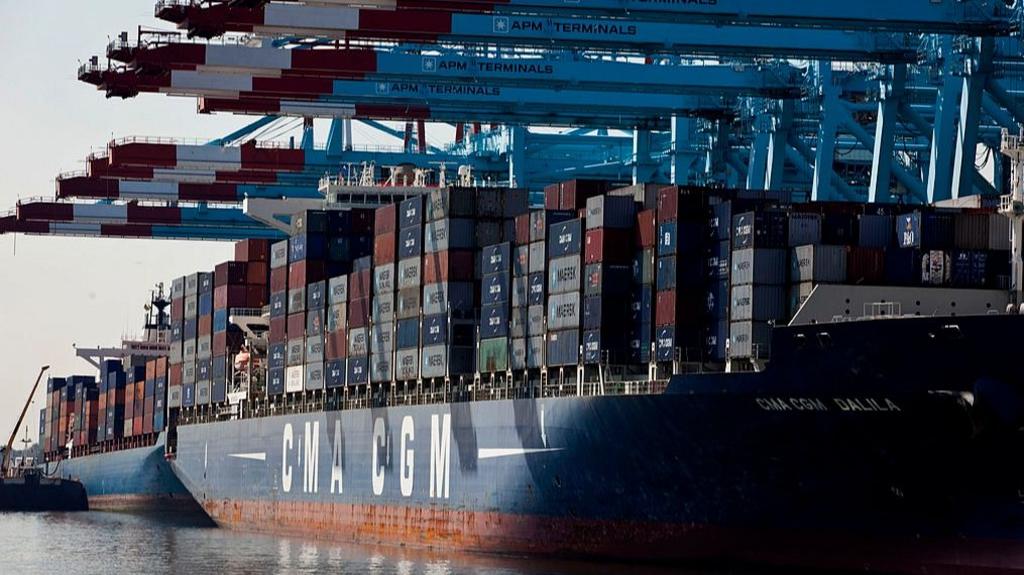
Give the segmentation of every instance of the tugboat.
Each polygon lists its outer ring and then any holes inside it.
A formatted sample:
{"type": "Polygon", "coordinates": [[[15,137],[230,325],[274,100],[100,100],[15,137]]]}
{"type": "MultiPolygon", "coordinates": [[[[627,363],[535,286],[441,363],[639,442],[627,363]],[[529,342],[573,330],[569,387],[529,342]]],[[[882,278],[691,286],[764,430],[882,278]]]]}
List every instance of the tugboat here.
{"type": "Polygon", "coordinates": [[[49,477],[28,458],[23,458],[15,465],[11,465],[11,455],[15,438],[42,377],[50,366],[45,366],[41,369],[27,401],[5,447],[0,465],[0,512],[21,511],[84,511],[89,509],[85,489],[81,483],[73,480],[49,477]]]}

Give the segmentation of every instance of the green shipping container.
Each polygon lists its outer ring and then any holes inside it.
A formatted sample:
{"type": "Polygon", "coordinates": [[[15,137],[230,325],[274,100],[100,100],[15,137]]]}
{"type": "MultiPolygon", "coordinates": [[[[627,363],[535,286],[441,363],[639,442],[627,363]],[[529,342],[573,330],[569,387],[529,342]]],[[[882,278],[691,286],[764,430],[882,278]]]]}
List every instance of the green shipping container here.
{"type": "Polygon", "coordinates": [[[508,348],[509,342],[507,338],[495,338],[480,340],[479,357],[480,372],[485,373],[501,372],[508,370],[508,348]]]}

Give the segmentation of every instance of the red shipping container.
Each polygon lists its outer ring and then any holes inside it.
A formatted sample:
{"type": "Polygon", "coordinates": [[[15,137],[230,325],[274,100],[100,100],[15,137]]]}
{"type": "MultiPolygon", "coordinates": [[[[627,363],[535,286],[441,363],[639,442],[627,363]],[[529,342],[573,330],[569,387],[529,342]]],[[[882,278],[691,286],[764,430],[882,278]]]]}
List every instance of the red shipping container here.
{"type": "Polygon", "coordinates": [[[632,262],[633,256],[632,238],[633,230],[600,228],[586,231],[584,254],[586,263],[628,264],[632,262]]]}
{"type": "Polygon", "coordinates": [[[635,239],[635,246],[641,248],[655,248],[657,237],[656,210],[645,210],[637,214],[637,231],[635,239]]]}
{"type": "MultiPolygon", "coordinates": [[[[130,402],[126,402],[124,410],[124,417],[126,420],[134,417],[134,401],[130,402]]],[[[134,397],[135,393],[135,389],[137,384],[135,382],[126,384],[126,394],[131,397],[134,397]]]]}
{"type": "Polygon", "coordinates": [[[345,359],[347,356],[347,334],[343,329],[342,331],[327,333],[326,335],[325,356],[327,360],[345,359]]]}
{"type": "Polygon", "coordinates": [[[156,376],[156,360],[146,360],[145,369],[145,374],[146,380],[152,381],[156,376]]]}
{"type": "Polygon", "coordinates": [[[657,291],[655,305],[655,326],[660,327],[673,326],[677,328],[677,333],[681,333],[683,328],[690,327],[701,319],[701,296],[675,290],[657,291]]]}
{"type": "Polygon", "coordinates": [[[847,283],[855,285],[868,285],[884,283],[884,277],[885,253],[883,249],[859,247],[849,247],[847,257],[847,283]]]}
{"type": "Polygon", "coordinates": [[[306,322],[306,314],[302,312],[298,313],[290,314],[287,317],[287,335],[288,339],[294,339],[300,337],[304,337],[306,322]]]}
{"type": "Polygon", "coordinates": [[[208,316],[200,316],[198,319],[198,335],[203,336],[207,336],[212,334],[212,316],[206,315],[208,316]]]}
{"type": "Polygon", "coordinates": [[[180,386],[182,383],[182,367],[181,363],[176,365],[170,365],[168,372],[168,386],[180,386]]]}
{"type": "Polygon", "coordinates": [[[236,242],[234,254],[235,254],[234,260],[246,262],[269,262],[270,241],[262,239],[249,239],[236,242]]]}
{"type": "Polygon", "coordinates": [[[395,258],[397,235],[393,232],[387,233],[378,233],[374,240],[374,244],[373,261],[375,266],[389,264],[395,262],[395,258]]]}
{"type": "Polygon", "coordinates": [[[155,407],[155,396],[150,396],[145,398],[144,403],[144,408],[142,420],[143,422],[143,433],[148,434],[153,432],[153,418],[155,407]]]}
{"type": "Polygon", "coordinates": [[[515,243],[518,245],[528,245],[530,241],[531,217],[530,213],[527,213],[516,216],[515,221],[515,243]]]}
{"type": "Polygon", "coordinates": [[[667,186],[660,189],[657,196],[657,221],[661,223],[679,220],[680,218],[699,220],[704,219],[708,198],[705,190],[701,188],[690,188],[675,186],[667,186]]]}
{"type": "Polygon", "coordinates": [[[212,345],[212,354],[215,356],[221,356],[226,355],[228,336],[228,332],[218,332],[213,334],[212,345]]]}
{"type": "Polygon", "coordinates": [[[261,308],[265,306],[269,303],[269,295],[266,285],[250,285],[246,287],[246,293],[244,307],[253,308],[261,308]]]}
{"type": "Polygon", "coordinates": [[[155,374],[156,378],[167,378],[168,361],[168,357],[158,357],[156,360],[156,370],[155,374]]]}
{"type": "Polygon", "coordinates": [[[287,341],[287,319],[284,315],[279,317],[271,318],[270,323],[268,339],[269,343],[283,343],[287,341]]]}
{"type": "Polygon", "coordinates": [[[378,236],[383,234],[395,232],[397,227],[397,204],[392,203],[376,209],[374,215],[374,234],[378,236]]]}
{"type": "Polygon", "coordinates": [[[561,184],[550,184],[544,188],[544,208],[547,210],[558,210],[560,205],[561,188],[561,184]]]}
{"type": "Polygon", "coordinates": [[[367,327],[369,324],[371,301],[369,297],[350,300],[348,311],[348,322],[350,328],[354,328],[367,327]]]}
{"type": "Polygon", "coordinates": [[[266,286],[268,282],[269,264],[266,262],[252,262],[248,264],[245,284],[259,286],[266,286]]]}
{"type": "Polygon", "coordinates": [[[308,260],[308,259],[289,264],[288,287],[295,290],[299,287],[304,287],[309,284],[324,280],[326,277],[326,271],[325,262],[317,260],[308,260]]]}
{"type": "Polygon", "coordinates": [[[143,431],[142,424],[144,416],[142,407],[138,411],[137,416],[132,419],[132,435],[142,435],[143,431]]]}
{"type": "Polygon", "coordinates": [[[585,209],[587,199],[606,193],[610,186],[609,182],[601,180],[592,180],[574,179],[561,184],[561,191],[558,209],[572,210],[585,209]]]}
{"type": "Polygon", "coordinates": [[[248,271],[247,264],[244,262],[232,261],[234,262],[224,262],[217,265],[214,270],[214,286],[239,285],[246,283],[248,271]]]}
{"type": "Polygon", "coordinates": [[[460,281],[473,281],[477,259],[474,252],[470,250],[448,250],[423,255],[422,280],[424,284],[460,281]]]}
{"type": "Polygon", "coordinates": [[[349,299],[356,299],[370,297],[372,294],[372,277],[371,270],[362,270],[357,272],[353,272],[349,277],[349,299]]]}
{"type": "Polygon", "coordinates": [[[213,303],[214,309],[224,309],[242,307],[247,306],[247,299],[248,287],[243,284],[234,284],[219,286],[214,288],[213,303]]]}
{"type": "Polygon", "coordinates": [[[285,292],[288,288],[288,279],[289,271],[287,267],[281,267],[270,270],[270,290],[274,293],[285,292]]]}
{"type": "Polygon", "coordinates": [[[171,320],[183,320],[184,316],[184,302],[183,298],[171,299],[170,310],[170,314],[171,320]]]}

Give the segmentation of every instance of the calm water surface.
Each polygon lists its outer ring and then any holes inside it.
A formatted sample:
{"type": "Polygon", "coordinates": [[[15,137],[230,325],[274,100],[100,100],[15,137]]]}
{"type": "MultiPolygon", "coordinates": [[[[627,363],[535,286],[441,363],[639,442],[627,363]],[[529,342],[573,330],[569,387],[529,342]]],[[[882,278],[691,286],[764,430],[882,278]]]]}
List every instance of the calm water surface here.
{"type": "Polygon", "coordinates": [[[391,575],[571,575],[598,574],[661,575],[750,575],[749,571],[722,570],[702,571],[617,565],[605,563],[566,563],[471,555],[447,556],[421,553],[397,548],[374,548],[338,545],[325,542],[240,533],[204,526],[192,518],[90,512],[78,513],[0,514],[0,542],[4,542],[0,562],[0,573],[73,575],[105,573],[130,574],[236,575],[256,573],[294,574],[315,573],[391,575]]]}

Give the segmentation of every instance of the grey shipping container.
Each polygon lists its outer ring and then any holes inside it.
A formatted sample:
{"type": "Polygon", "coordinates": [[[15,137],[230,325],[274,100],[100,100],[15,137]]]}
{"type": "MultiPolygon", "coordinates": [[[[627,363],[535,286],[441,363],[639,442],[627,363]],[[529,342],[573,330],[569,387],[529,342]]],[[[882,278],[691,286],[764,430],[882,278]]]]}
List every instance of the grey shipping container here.
{"type": "Polygon", "coordinates": [[[205,336],[198,336],[196,342],[196,355],[197,359],[209,359],[212,355],[212,335],[205,336]]]}
{"type": "Polygon", "coordinates": [[[182,388],[180,385],[168,386],[168,397],[167,404],[168,408],[180,408],[182,404],[182,388]]]}
{"type": "Polygon", "coordinates": [[[528,368],[533,369],[540,368],[546,365],[546,337],[542,335],[527,338],[527,364],[528,368]]]}
{"type": "Polygon", "coordinates": [[[449,282],[445,283],[428,284],[423,287],[422,307],[424,315],[444,314],[450,312],[468,312],[474,310],[474,284],[467,282],[449,282]]]}
{"type": "Polygon", "coordinates": [[[372,383],[383,383],[392,381],[394,373],[393,353],[389,351],[381,354],[371,354],[370,359],[370,378],[372,383]]]}
{"type": "Polygon", "coordinates": [[[421,355],[421,377],[426,379],[470,374],[474,372],[474,347],[450,347],[443,345],[423,347],[421,355]]]}
{"type": "Polygon", "coordinates": [[[551,331],[547,333],[546,358],[546,364],[553,367],[566,366],[574,366],[579,364],[580,356],[580,337],[579,330],[573,329],[561,331],[551,331]]]}
{"type": "Polygon", "coordinates": [[[512,370],[522,370],[527,369],[527,340],[524,338],[515,338],[512,340],[510,362],[512,370]]]}
{"type": "Polygon", "coordinates": [[[401,349],[396,352],[395,361],[395,379],[398,381],[409,381],[418,379],[420,366],[420,354],[418,349],[401,349]]]}
{"type": "Polygon", "coordinates": [[[289,244],[287,240],[275,243],[271,245],[270,261],[270,267],[273,269],[281,268],[287,266],[289,254],[289,244]]]}
{"type": "Polygon", "coordinates": [[[955,216],[954,223],[954,244],[957,248],[969,250],[1010,250],[1010,220],[1001,214],[989,213],[960,213],[955,216]]]}
{"type": "Polygon", "coordinates": [[[518,338],[522,338],[526,337],[528,332],[529,316],[528,307],[512,307],[510,314],[510,331],[511,337],[518,338]]]}
{"type": "Polygon", "coordinates": [[[797,284],[793,284],[790,289],[789,298],[789,306],[790,316],[794,316],[810,295],[816,285],[814,282],[805,282],[797,284]]]}
{"type": "Polygon", "coordinates": [[[770,355],[771,329],[768,323],[748,321],[730,323],[729,354],[730,358],[766,358],[770,355]]]}
{"type": "Polygon", "coordinates": [[[764,285],[780,285],[786,283],[786,278],[789,267],[788,250],[784,249],[754,249],[735,250],[732,255],[732,276],[731,280],[733,285],[759,284],[764,285]]]}
{"type": "Polygon", "coordinates": [[[422,261],[420,257],[415,258],[399,260],[397,271],[398,275],[397,280],[397,289],[400,290],[411,288],[420,288],[422,280],[422,261]]]}
{"type": "Polygon", "coordinates": [[[582,259],[577,255],[570,255],[550,260],[548,274],[548,293],[552,295],[574,291],[581,291],[583,266],[582,259]]]}
{"type": "Polygon", "coordinates": [[[392,322],[396,319],[394,295],[392,293],[375,295],[372,301],[371,313],[374,323],[381,323],[392,322]]]}
{"type": "Polygon", "coordinates": [[[374,291],[375,294],[393,293],[396,287],[395,274],[396,267],[394,263],[376,266],[373,271],[374,291]]]}
{"type": "Polygon", "coordinates": [[[305,311],[306,291],[304,288],[297,288],[288,290],[288,313],[291,314],[305,311]]]}
{"type": "Polygon", "coordinates": [[[529,305],[529,276],[520,276],[518,277],[513,277],[511,288],[511,303],[513,307],[525,307],[529,305]]]}
{"type": "Polygon", "coordinates": [[[654,285],[656,277],[656,257],[654,248],[650,248],[640,251],[638,251],[633,261],[633,279],[634,283],[654,285]]]}
{"type": "Polygon", "coordinates": [[[476,224],[473,220],[461,219],[446,219],[429,223],[425,225],[424,253],[435,253],[452,249],[473,249],[476,244],[476,235],[475,230],[476,224]]]}
{"type": "Polygon", "coordinates": [[[172,280],[171,289],[171,299],[177,299],[184,298],[185,294],[185,277],[177,277],[172,280]]]}
{"type": "Polygon", "coordinates": [[[366,357],[369,353],[369,333],[368,328],[357,328],[349,331],[348,336],[348,355],[351,357],[366,357]]]}
{"type": "Polygon", "coordinates": [[[588,198],[586,202],[586,230],[602,228],[623,229],[630,229],[636,224],[636,205],[632,197],[624,196],[608,196],[602,195],[588,198]]]}
{"type": "Polygon", "coordinates": [[[806,245],[796,247],[792,250],[790,272],[790,278],[793,283],[812,281],[823,283],[841,283],[846,281],[847,269],[847,246],[806,245]]]}
{"type": "Polygon", "coordinates": [[[333,305],[327,310],[326,323],[326,328],[328,332],[336,332],[344,330],[347,325],[347,310],[348,308],[346,304],[341,304],[337,305],[333,305]]]}
{"type": "Polygon", "coordinates": [[[305,360],[307,363],[316,362],[323,362],[325,358],[324,353],[324,339],[320,336],[312,336],[306,338],[305,351],[305,360]]]}
{"type": "Polygon", "coordinates": [[[578,328],[581,324],[582,311],[579,291],[570,293],[558,294],[549,296],[547,311],[548,328],[552,330],[560,330],[574,328],[578,328]]]}
{"type": "Polygon", "coordinates": [[[787,314],[786,293],[785,288],[781,286],[757,285],[744,285],[742,286],[733,286],[731,294],[731,320],[736,321],[745,321],[749,320],[762,321],[779,320],[785,318],[787,314]]]}
{"type": "Polygon", "coordinates": [[[328,305],[334,305],[348,302],[348,275],[343,275],[337,277],[331,278],[328,283],[328,305]]]}
{"type": "Polygon", "coordinates": [[[195,384],[197,377],[197,372],[196,367],[194,362],[187,361],[183,364],[182,373],[182,380],[183,384],[195,384]]]}
{"type": "Polygon", "coordinates": [[[534,242],[529,245],[529,269],[532,273],[546,270],[546,243],[542,241],[540,242],[534,242]]]}
{"type": "Polygon", "coordinates": [[[193,273],[185,277],[185,297],[198,295],[199,291],[199,273],[193,273]]]}
{"type": "Polygon", "coordinates": [[[198,294],[186,296],[184,299],[184,318],[194,318],[198,317],[198,294]]]}
{"type": "Polygon", "coordinates": [[[196,405],[209,405],[211,402],[212,381],[201,381],[196,383],[196,405]]]}
{"type": "Polygon", "coordinates": [[[305,363],[305,342],[304,338],[297,338],[288,340],[287,345],[287,366],[291,367],[301,365],[305,363]]]}
{"type": "Polygon", "coordinates": [[[527,335],[530,337],[545,335],[545,314],[547,309],[545,305],[532,305],[528,307],[528,318],[527,335]]]}
{"type": "Polygon", "coordinates": [[[476,203],[475,190],[468,188],[441,188],[443,189],[432,190],[426,198],[427,204],[425,209],[426,219],[429,222],[456,217],[472,217],[476,215],[476,203]]]}
{"type": "Polygon", "coordinates": [[[325,390],[325,370],[323,361],[317,362],[308,362],[305,368],[304,389],[307,391],[325,390]]]}
{"type": "Polygon", "coordinates": [[[395,306],[397,319],[406,319],[415,318],[420,315],[421,307],[421,292],[419,287],[399,290],[396,296],[396,302],[395,306]]]}
{"type": "Polygon", "coordinates": [[[817,244],[821,242],[822,230],[822,218],[821,214],[801,213],[796,212],[789,215],[788,234],[788,245],[791,247],[810,244],[817,244]]]}

